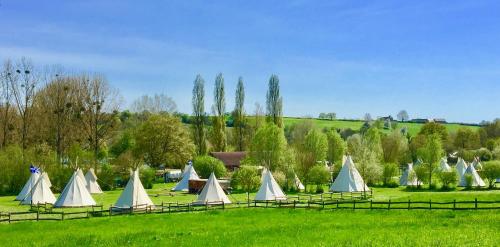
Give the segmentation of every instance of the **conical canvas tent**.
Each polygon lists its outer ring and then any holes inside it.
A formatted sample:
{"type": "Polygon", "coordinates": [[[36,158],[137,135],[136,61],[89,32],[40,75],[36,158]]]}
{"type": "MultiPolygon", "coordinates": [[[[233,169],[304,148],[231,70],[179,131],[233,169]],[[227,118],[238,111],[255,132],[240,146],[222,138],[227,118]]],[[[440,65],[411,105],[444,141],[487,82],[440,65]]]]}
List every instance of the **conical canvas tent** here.
{"type": "Polygon", "coordinates": [[[457,163],[456,168],[458,175],[458,180],[461,181],[463,177],[468,165],[467,164],[462,158],[458,158],[458,162],[457,163]]]}
{"type": "Polygon", "coordinates": [[[59,197],[53,206],[58,207],[80,207],[96,205],[96,203],[89,192],[84,183],[78,174],[78,170],[75,171],[59,197]]]}
{"type": "Polygon", "coordinates": [[[41,175],[37,172],[34,172],[33,174],[32,172],[28,180],[21,191],[16,197],[15,200],[20,201],[21,201],[28,196],[28,195],[38,180],[40,176],[41,175]]]}
{"type": "Polygon", "coordinates": [[[49,187],[49,188],[53,186],[52,185],[49,177],[47,173],[45,172],[43,172],[42,175],[44,177],[45,181],[49,187]]]}
{"type": "Polygon", "coordinates": [[[297,175],[295,174],[294,182],[296,187],[297,187],[298,190],[304,190],[305,188],[305,187],[301,182],[297,175]]]}
{"type": "Polygon", "coordinates": [[[44,204],[46,203],[50,204],[54,204],[56,200],[56,199],[50,188],[48,181],[48,180],[45,178],[49,176],[42,176],[44,175],[40,176],[38,180],[28,195],[22,200],[21,204],[26,205],[44,204]]]}
{"type": "Polygon", "coordinates": [[[474,167],[474,165],[470,164],[466,169],[464,174],[461,179],[459,183],[459,186],[466,187],[467,185],[467,178],[466,180],[467,175],[470,175],[472,178],[472,184],[470,184],[474,187],[483,187],[486,185],[485,183],[479,175],[474,167]]]}
{"type": "Polygon", "coordinates": [[[407,167],[400,178],[400,185],[403,186],[416,186],[418,185],[418,181],[415,175],[415,172],[413,168],[413,163],[409,163],[407,167]]]}
{"type": "Polygon", "coordinates": [[[255,197],[256,202],[257,201],[267,201],[282,200],[286,200],[286,196],[272,175],[271,171],[265,168],[263,176],[262,183],[255,197]]]}
{"type": "Polygon", "coordinates": [[[188,165],[185,172],[184,173],[182,178],[181,181],[178,182],[174,188],[172,188],[172,191],[188,191],[189,189],[189,180],[195,179],[199,179],[199,177],[194,168],[192,165],[188,165]]]}
{"type": "Polygon", "coordinates": [[[452,170],[450,166],[448,165],[447,160],[446,158],[442,158],[440,162],[440,164],[437,170],[440,171],[444,172],[448,172],[452,170]]]}
{"type": "Polygon", "coordinates": [[[146,192],[141,182],[139,177],[139,173],[138,169],[134,171],[121,195],[115,204],[116,207],[123,208],[128,208],[132,207],[137,208],[150,206],[154,207],[154,205],[150,198],[146,192]]]}
{"type": "Polygon", "coordinates": [[[87,183],[85,177],[82,170],[79,168],[77,168],[77,174],[80,178],[81,180],[84,184],[86,187],[87,183]]]}
{"type": "Polygon", "coordinates": [[[91,194],[99,194],[103,193],[98,183],[97,182],[97,177],[94,172],[94,168],[90,168],[88,172],[85,174],[86,186],[88,190],[91,194]]]}
{"type": "Polygon", "coordinates": [[[345,160],[343,165],[339,174],[330,188],[330,191],[337,192],[359,192],[370,191],[370,190],[357,170],[352,159],[350,155],[345,160]]]}
{"type": "Polygon", "coordinates": [[[195,203],[196,204],[200,204],[221,203],[227,204],[232,203],[224,192],[213,172],[212,172],[209,178],[204,186],[195,203]]]}

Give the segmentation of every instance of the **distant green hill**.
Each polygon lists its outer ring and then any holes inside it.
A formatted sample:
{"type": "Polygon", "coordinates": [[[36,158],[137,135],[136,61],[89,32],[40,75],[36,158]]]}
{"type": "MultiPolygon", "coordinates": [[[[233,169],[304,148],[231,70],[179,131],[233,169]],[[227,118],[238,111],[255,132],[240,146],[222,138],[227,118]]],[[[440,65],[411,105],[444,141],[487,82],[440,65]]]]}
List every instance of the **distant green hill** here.
{"type": "MultiPolygon", "coordinates": [[[[314,122],[317,127],[322,128],[329,128],[333,127],[341,129],[350,128],[354,130],[359,130],[365,121],[358,120],[337,120],[315,119],[309,119],[314,122]]],[[[397,128],[407,127],[409,133],[413,136],[417,134],[420,130],[423,124],[417,123],[409,123],[397,122],[397,128]]],[[[471,128],[474,129],[480,128],[476,126],[472,126],[457,124],[444,124],[449,132],[455,132],[461,127],[471,128]]],[[[284,119],[285,126],[289,126],[300,121],[304,120],[306,118],[286,117],[284,119]]]]}

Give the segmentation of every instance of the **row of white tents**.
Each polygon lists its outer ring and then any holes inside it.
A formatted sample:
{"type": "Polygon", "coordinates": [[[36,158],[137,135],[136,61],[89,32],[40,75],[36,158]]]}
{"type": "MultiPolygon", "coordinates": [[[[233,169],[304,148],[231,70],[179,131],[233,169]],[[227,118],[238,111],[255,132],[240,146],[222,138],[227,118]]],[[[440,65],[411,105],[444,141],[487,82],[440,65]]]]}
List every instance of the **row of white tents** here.
{"type": "MultiPolygon", "coordinates": [[[[484,187],[486,184],[479,175],[477,171],[482,169],[482,165],[477,157],[471,164],[467,164],[467,162],[461,158],[459,158],[457,163],[455,169],[458,174],[458,186],[464,187],[467,186],[467,175],[471,176],[472,180],[472,187],[484,187]]],[[[415,165],[412,163],[408,164],[407,168],[403,172],[402,176],[400,178],[400,185],[405,186],[416,186],[423,183],[419,182],[414,174],[415,173],[414,168],[422,164],[422,161],[417,161],[415,165]]],[[[454,171],[447,162],[446,158],[442,158],[438,167],[436,171],[442,171],[449,172],[454,171]]]]}
{"type": "Polygon", "coordinates": [[[20,201],[22,205],[39,204],[52,204],[56,207],[71,207],[80,206],[95,205],[95,202],[90,194],[96,194],[103,193],[97,181],[97,177],[91,168],[84,177],[83,173],[81,169],[77,169],[73,174],[60,196],[57,200],[50,188],[52,187],[48,174],[44,172],[40,174],[39,171],[32,172],[27,182],[24,186],[20,193],[14,199],[20,201]]]}

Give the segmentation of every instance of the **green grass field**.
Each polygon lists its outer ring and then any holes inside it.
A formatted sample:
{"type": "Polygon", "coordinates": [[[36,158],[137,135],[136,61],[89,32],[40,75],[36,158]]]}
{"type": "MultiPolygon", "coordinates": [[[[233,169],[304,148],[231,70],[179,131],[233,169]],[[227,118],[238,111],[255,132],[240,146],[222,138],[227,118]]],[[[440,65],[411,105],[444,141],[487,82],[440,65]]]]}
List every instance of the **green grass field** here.
{"type": "Polygon", "coordinates": [[[9,246],[496,246],[500,240],[499,230],[500,214],[496,211],[461,212],[443,211],[388,211],[380,210],[370,211],[282,209],[232,209],[232,210],[189,213],[121,216],[57,222],[24,222],[8,225],[0,225],[0,245],[9,246]]]}
{"type": "MultiPolygon", "coordinates": [[[[337,128],[342,129],[350,128],[354,130],[359,130],[364,122],[362,121],[355,121],[333,120],[311,119],[317,127],[322,128],[329,128],[333,127],[337,128]]],[[[420,130],[423,124],[413,123],[399,123],[398,121],[397,126],[398,128],[407,127],[409,133],[413,136],[417,134],[420,130]]],[[[457,124],[445,124],[449,132],[453,132],[457,131],[461,127],[477,129],[479,127],[473,126],[465,126],[457,124]]],[[[305,119],[301,118],[285,117],[284,120],[285,126],[289,126],[300,121],[302,121],[305,119]]]]}
{"type": "MultiPolygon", "coordinates": [[[[214,211],[167,214],[127,215],[74,220],[58,221],[4,223],[0,224],[0,246],[86,246],[90,245],[109,246],[284,246],[400,246],[406,245],[417,246],[495,246],[500,240],[499,229],[500,215],[498,211],[404,210],[357,210],[343,209],[339,210],[256,208],[238,208],[214,211]]],[[[500,190],[434,192],[428,191],[410,192],[402,188],[374,188],[374,201],[407,201],[408,199],[426,201],[480,200],[500,200],[500,190]]],[[[155,203],[168,202],[192,202],[197,196],[185,193],[169,194],[173,183],[156,185],[148,192],[155,203]]],[[[0,211],[26,211],[30,207],[18,205],[13,196],[0,197],[0,211]]],[[[122,190],[117,190],[94,196],[95,200],[106,207],[115,202],[122,190]]],[[[234,201],[246,201],[246,193],[235,193],[229,198],[234,201]]],[[[63,209],[66,211],[78,211],[83,209],[63,209]]]]}

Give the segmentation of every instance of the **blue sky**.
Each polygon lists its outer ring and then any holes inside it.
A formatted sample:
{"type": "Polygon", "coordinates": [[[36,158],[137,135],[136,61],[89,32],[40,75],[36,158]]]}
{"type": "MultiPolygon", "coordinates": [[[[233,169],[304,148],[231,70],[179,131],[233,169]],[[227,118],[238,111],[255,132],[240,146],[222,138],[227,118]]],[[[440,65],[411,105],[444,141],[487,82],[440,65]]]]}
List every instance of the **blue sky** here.
{"type": "Polygon", "coordinates": [[[238,76],[244,76],[247,98],[245,106],[248,112],[253,112],[255,101],[264,104],[268,78],[273,73],[279,75],[284,103],[284,114],[290,116],[316,116],[321,112],[336,112],[340,118],[361,118],[367,111],[374,116],[394,114],[405,108],[412,117],[446,118],[451,121],[477,122],[500,117],[500,2],[491,0],[457,1],[226,1],[44,1],[0,0],[0,59],[30,57],[37,65],[58,64],[74,71],[90,71],[104,73],[112,84],[118,88],[125,100],[124,108],[141,94],[164,93],[174,98],[180,111],[191,112],[191,93],[193,81],[198,73],[205,77],[207,96],[206,108],[210,109],[215,75],[221,71],[225,77],[228,109],[233,109],[234,91],[238,76]]]}

